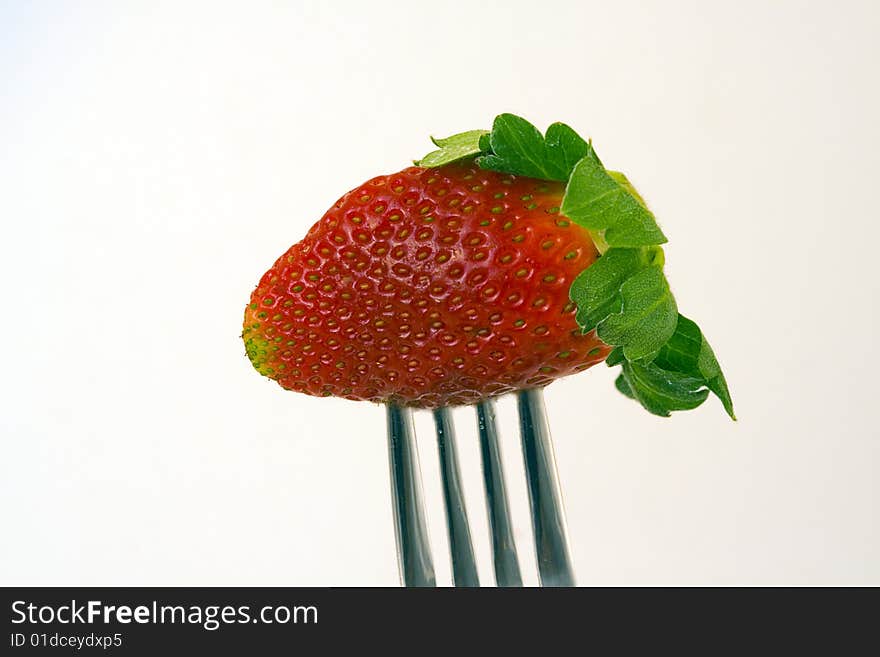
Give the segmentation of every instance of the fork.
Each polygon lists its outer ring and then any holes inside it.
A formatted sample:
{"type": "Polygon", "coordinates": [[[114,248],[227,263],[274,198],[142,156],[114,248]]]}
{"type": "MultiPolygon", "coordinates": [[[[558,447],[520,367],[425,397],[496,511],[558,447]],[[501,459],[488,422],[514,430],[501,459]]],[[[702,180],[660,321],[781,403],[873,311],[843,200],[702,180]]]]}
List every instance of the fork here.
{"type": "MultiPolygon", "coordinates": [[[[574,586],[575,582],[569,553],[561,494],[541,387],[516,392],[522,449],[528,489],[536,557],[540,582],[543,587],[574,586]]],[[[398,561],[402,585],[407,587],[436,586],[432,557],[426,529],[419,464],[411,409],[390,403],[386,407],[392,498],[398,561]]],[[[522,578],[513,536],[498,437],[494,399],[489,399],[473,405],[478,425],[484,487],[486,498],[496,586],[501,587],[522,587],[522,578]]],[[[432,410],[436,432],[454,585],[458,587],[480,586],[460,477],[454,428],[449,406],[432,410]]]]}

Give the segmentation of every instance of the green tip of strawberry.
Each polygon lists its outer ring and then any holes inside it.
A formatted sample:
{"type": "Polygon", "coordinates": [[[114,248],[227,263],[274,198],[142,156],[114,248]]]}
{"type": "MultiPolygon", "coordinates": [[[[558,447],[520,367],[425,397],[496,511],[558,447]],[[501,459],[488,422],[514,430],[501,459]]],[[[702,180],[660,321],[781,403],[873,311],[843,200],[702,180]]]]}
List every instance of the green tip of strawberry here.
{"type": "Polygon", "coordinates": [[[415,163],[420,166],[373,179],[342,197],[309,232],[304,240],[290,248],[262,278],[246,309],[243,337],[253,367],[286,388],[310,394],[426,407],[465,404],[521,388],[539,386],[603,361],[623,367],[615,387],[657,416],[697,407],[712,391],[735,420],[728,388],[712,350],[695,323],[680,314],[663,272],[663,234],[642,198],[623,174],[606,170],[590,144],[563,123],[552,124],[544,135],[521,117],[505,113],[496,117],[491,131],[475,130],[432,141],[439,148],[415,163]]]}

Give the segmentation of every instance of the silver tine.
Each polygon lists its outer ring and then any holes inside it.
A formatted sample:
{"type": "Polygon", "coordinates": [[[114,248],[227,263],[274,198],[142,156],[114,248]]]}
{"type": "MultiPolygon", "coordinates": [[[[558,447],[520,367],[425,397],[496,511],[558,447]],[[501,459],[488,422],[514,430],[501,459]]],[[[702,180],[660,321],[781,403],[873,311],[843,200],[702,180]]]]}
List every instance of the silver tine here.
{"type": "Polygon", "coordinates": [[[413,423],[411,410],[390,403],[386,405],[387,411],[387,426],[392,494],[399,568],[402,584],[407,587],[436,586],[432,559],[425,522],[425,516],[421,496],[421,481],[417,449],[415,445],[413,423]]]}
{"type": "Polygon", "coordinates": [[[543,399],[543,389],[533,388],[517,392],[517,396],[522,445],[529,494],[538,568],[542,586],[549,587],[574,586],[575,582],[568,547],[563,509],[554,456],[543,399]]]}
{"type": "Polygon", "coordinates": [[[472,544],[466,509],[461,485],[454,428],[449,407],[442,407],[434,410],[433,414],[436,430],[440,461],[442,482],[445,505],[454,583],[458,587],[476,587],[480,586],[472,544]]]}
{"type": "Polygon", "coordinates": [[[477,414],[480,440],[484,483],[492,544],[496,585],[500,587],[522,587],[522,582],[515,544],[513,536],[496,425],[494,401],[490,399],[479,403],[475,406],[477,414]]]}

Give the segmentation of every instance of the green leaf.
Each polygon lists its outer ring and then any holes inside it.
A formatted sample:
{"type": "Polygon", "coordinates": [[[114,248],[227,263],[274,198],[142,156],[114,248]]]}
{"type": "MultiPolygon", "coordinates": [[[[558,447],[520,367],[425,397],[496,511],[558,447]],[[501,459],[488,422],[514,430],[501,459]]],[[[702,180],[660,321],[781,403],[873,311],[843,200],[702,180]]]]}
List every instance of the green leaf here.
{"type": "Polygon", "coordinates": [[[701,380],[720,400],[729,416],[736,419],[731,398],[724,375],[711,347],[699,328],[693,321],[679,314],[675,332],[669,340],[659,351],[653,362],[657,366],[666,370],[679,372],[701,380]]]}
{"type": "Polygon", "coordinates": [[[616,347],[611,350],[604,363],[610,367],[620,364],[625,361],[622,347],[616,347]]]}
{"type": "MultiPolygon", "coordinates": [[[[524,119],[512,114],[501,114],[495,118],[492,130],[488,137],[488,146],[492,152],[477,159],[478,166],[486,169],[547,180],[566,181],[576,163],[583,158],[590,146],[570,127],[561,123],[553,123],[543,137],[536,127],[524,119]]],[[[487,139],[483,138],[484,151],[487,139]]]]}
{"type": "Polygon", "coordinates": [[[622,306],[620,313],[610,315],[597,326],[597,336],[607,344],[623,346],[623,352],[627,360],[632,361],[652,355],[660,349],[674,333],[678,318],[677,307],[662,270],[659,266],[651,265],[630,276],[620,287],[622,306]]]}
{"type": "Polygon", "coordinates": [[[634,394],[626,380],[626,379],[622,373],[618,375],[615,381],[615,386],[618,390],[620,392],[631,399],[636,399],[634,394]]]}
{"type": "MultiPolygon", "coordinates": [[[[693,378],[679,372],[666,371],[653,363],[625,362],[622,365],[622,376],[632,397],[641,403],[645,409],[656,415],[668,417],[671,411],[689,410],[697,407],[705,401],[709,393],[701,379],[693,378]]],[[[618,389],[624,394],[628,394],[618,385],[618,389]]]]}
{"type": "Polygon", "coordinates": [[[620,172],[610,170],[606,170],[609,176],[615,180],[644,207],[647,209],[647,206],[643,198],[624,174],[620,172]]]}
{"type": "Polygon", "coordinates": [[[645,267],[648,263],[646,253],[641,249],[614,248],[609,250],[593,264],[578,275],[572,283],[569,293],[570,299],[578,306],[576,321],[585,332],[593,329],[603,320],[611,314],[620,312],[622,303],[620,289],[624,282],[637,271],[645,267]]]}
{"type": "Polygon", "coordinates": [[[417,166],[430,167],[437,167],[477,155],[482,152],[480,144],[482,137],[489,133],[484,130],[472,130],[453,135],[443,139],[430,138],[439,149],[429,153],[423,158],[414,162],[417,166]]]}
{"type": "Polygon", "coordinates": [[[560,212],[574,222],[591,231],[604,231],[604,241],[611,247],[636,247],[662,244],[668,241],[657,224],[653,214],[648,210],[643,201],[623,174],[607,171],[590,145],[586,154],[575,166],[568,181],[560,212]]]}

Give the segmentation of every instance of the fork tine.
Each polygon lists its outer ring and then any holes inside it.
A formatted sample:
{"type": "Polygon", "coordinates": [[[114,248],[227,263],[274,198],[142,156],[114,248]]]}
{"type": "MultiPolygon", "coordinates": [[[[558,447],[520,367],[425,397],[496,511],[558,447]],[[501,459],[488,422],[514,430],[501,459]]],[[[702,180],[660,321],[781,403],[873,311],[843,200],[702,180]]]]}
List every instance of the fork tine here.
{"type": "Polygon", "coordinates": [[[408,587],[436,585],[421,496],[421,485],[418,455],[415,445],[413,423],[411,410],[389,403],[387,407],[387,428],[393,505],[399,569],[403,585],[408,587]]]}
{"type": "Polygon", "coordinates": [[[465,504],[461,485],[454,428],[449,407],[441,407],[433,411],[437,437],[441,469],[442,482],[445,505],[454,583],[458,587],[479,587],[479,580],[472,544],[465,504]]]}
{"type": "Polygon", "coordinates": [[[528,486],[538,566],[542,587],[574,586],[575,582],[569,554],[561,495],[557,477],[555,461],[543,399],[543,391],[538,387],[517,392],[517,396],[523,454],[528,486]]]}
{"type": "Polygon", "coordinates": [[[500,587],[521,587],[522,582],[510,518],[496,426],[494,401],[490,399],[476,404],[480,440],[484,483],[492,544],[496,585],[500,587]]]}

